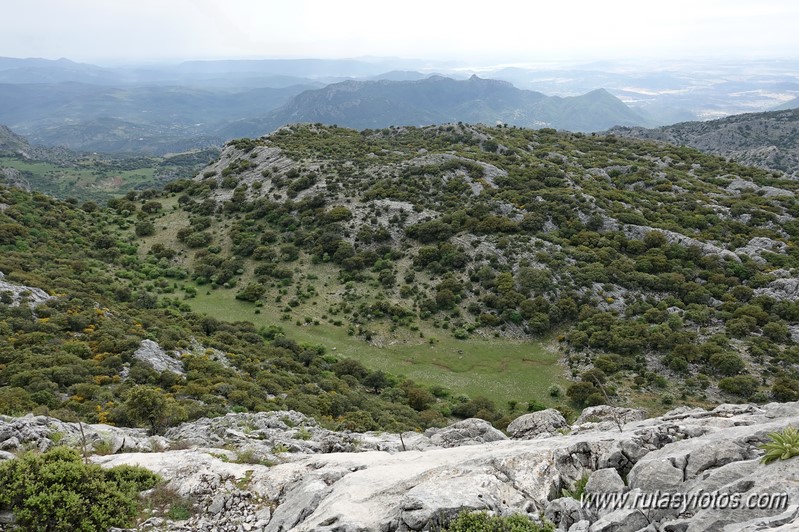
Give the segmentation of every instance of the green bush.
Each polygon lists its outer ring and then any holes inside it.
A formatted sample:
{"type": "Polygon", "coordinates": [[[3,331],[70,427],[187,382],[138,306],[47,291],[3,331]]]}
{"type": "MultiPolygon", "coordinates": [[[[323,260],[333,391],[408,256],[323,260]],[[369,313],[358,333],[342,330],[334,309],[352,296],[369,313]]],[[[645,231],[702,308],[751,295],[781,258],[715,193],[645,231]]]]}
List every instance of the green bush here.
{"type": "Polygon", "coordinates": [[[765,443],[759,447],[765,451],[765,455],[761,458],[761,463],[767,464],[777,460],[786,460],[794,456],[799,455],[799,431],[793,427],[788,427],[781,432],[773,432],[768,435],[771,441],[765,443]]]}
{"type": "Polygon", "coordinates": [[[722,378],[719,382],[719,388],[725,392],[740,396],[745,399],[751,398],[758,391],[758,379],[749,375],[739,375],[732,377],[728,377],[722,378]]]}
{"type": "Polygon", "coordinates": [[[138,511],[136,496],[138,492],[155,486],[159,480],[156,475],[142,468],[127,466],[105,470],[96,465],[83,463],[77,451],[64,447],[57,447],[43,454],[29,452],[16,459],[0,464],[0,509],[12,510],[17,524],[23,530],[68,531],[87,531],[106,530],[110,527],[125,527],[131,524],[138,511]]]}
{"type": "Polygon", "coordinates": [[[589,479],[589,474],[585,473],[580,479],[576,480],[574,486],[570,489],[562,488],[562,497],[571,497],[578,500],[581,500],[586,486],[589,479]]]}
{"type": "Polygon", "coordinates": [[[515,515],[507,517],[491,516],[484,512],[469,512],[463,511],[455,519],[450,522],[443,532],[545,532],[554,531],[554,527],[549,523],[540,525],[521,515],[515,515]]]}

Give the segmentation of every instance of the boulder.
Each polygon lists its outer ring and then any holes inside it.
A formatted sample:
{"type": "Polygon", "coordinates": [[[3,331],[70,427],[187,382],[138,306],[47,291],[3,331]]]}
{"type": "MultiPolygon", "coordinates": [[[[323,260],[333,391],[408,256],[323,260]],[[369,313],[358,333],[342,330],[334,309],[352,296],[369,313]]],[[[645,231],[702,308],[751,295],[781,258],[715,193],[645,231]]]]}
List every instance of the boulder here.
{"type": "Polygon", "coordinates": [[[436,430],[430,437],[431,442],[436,446],[448,448],[464,445],[473,445],[509,439],[502,432],[495,428],[488,422],[484,420],[476,418],[470,418],[455,423],[444,428],[436,430]]]}
{"type": "Polygon", "coordinates": [[[550,502],[546,507],[544,514],[545,518],[555,524],[558,530],[568,531],[576,523],[585,520],[586,514],[580,501],[570,497],[561,497],[550,502]]]}
{"type": "Polygon", "coordinates": [[[765,287],[755,289],[754,293],[758,296],[764,295],[775,299],[779,301],[795,301],[799,296],[799,279],[792,277],[790,278],[779,278],[772,281],[765,287]]]}
{"type": "Polygon", "coordinates": [[[88,424],[68,423],[54,418],[30,415],[18,418],[0,416],[0,449],[10,451],[34,448],[44,452],[57,443],[79,447],[87,446],[86,450],[91,452],[96,449],[114,453],[122,451],[150,451],[167,446],[167,441],[159,436],[149,436],[141,429],[114,427],[102,424],[88,424]]]}
{"type": "Polygon", "coordinates": [[[590,525],[589,532],[638,532],[646,528],[650,523],[646,515],[640,509],[621,509],[606,514],[590,525]]]}
{"type": "Polygon", "coordinates": [[[625,491],[627,487],[615,468],[603,468],[592,472],[585,486],[584,491],[588,493],[598,493],[621,492],[625,491]]]}
{"type": "Polygon", "coordinates": [[[666,491],[676,491],[683,482],[683,471],[674,466],[670,460],[666,459],[659,460],[650,460],[638,462],[631,470],[628,477],[629,486],[632,488],[639,488],[645,492],[666,491]]]}
{"type": "Polygon", "coordinates": [[[568,424],[562,414],[555,409],[548,409],[523,415],[512,421],[507,427],[507,431],[513,439],[531,439],[549,437],[557,434],[561,431],[568,428],[568,424]]]}

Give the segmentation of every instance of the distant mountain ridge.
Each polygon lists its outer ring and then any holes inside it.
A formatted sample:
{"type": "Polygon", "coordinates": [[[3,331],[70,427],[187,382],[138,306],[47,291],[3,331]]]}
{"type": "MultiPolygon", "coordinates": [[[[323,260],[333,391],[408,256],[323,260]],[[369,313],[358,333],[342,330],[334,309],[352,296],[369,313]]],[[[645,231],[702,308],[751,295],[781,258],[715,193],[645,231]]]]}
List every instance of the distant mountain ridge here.
{"type": "Polygon", "coordinates": [[[222,130],[225,137],[260,136],[288,123],[315,123],[336,124],[357,129],[378,128],[407,125],[422,125],[458,122],[496,124],[501,123],[535,128],[548,127],[573,131],[597,131],[616,125],[647,125],[648,121],[602,88],[580,96],[570,97],[547,96],[539,92],[519,89],[509,82],[473,76],[467,80],[458,80],[441,76],[432,76],[421,80],[408,80],[346,81],[329,85],[321,89],[305,91],[292,98],[284,105],[259,118],[242,120],[222,130]]]}
{"type": "Polygon", "coordinates": [[[799,175],[799,108],[759,113],[748,113],[705,122],[685,122],[653,129],[622,127],[612,128],[609,132],[617,136],[632,137],[693,147],[710,154],[722,155],[741,163],[784,172],[795,177],[799,175]]]}
{"type": "Polygon", "coordinates": [[[117,153],[163,154],[220,145],[227,139],[263,136],[287,123],[308,122],[339,124],[359,129],[458,122],[494,124],[503,123],[534,128],[549,127],[574,131],[599,131],[615,126],[656,126],[651,118],[642,116],[602,88],[579,96],[549,96],[537,91],[520,89],[506,81],[476,77],[457,79],[410,70],[405,61],[388,59],[334,60],[191,61],[172,66],[104,67],[63,60],[0,58],[0,121],[38,145],[61,146],[78,151],[117,153]]]}
{"type": "Polygon", "coordinates": [[[67,161],[75,158],[75,154],[66,149],[56,148],[48,148],[31,144],[26,138],[16,133],[4,125],[0,124],[0,156],[10,156],[27,160],[50,161],[67,161]]]}
{"type": "Polygon", "coordinates": [[[774,111],[783,110],[788,110],[795,109],[799,108],[799,96],[782,104],[778,106],[773,109],[774,111]]]}

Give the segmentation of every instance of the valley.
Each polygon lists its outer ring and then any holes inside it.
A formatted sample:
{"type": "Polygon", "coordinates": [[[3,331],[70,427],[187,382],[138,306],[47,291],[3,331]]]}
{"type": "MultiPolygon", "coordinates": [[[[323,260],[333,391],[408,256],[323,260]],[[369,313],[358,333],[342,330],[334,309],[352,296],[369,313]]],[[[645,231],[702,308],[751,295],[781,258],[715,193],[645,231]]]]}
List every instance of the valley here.
{"type": "Polygon", "coordinates": [[[778,0],[719,2],[402,2],[283,2],[41,0],[4,4],[0,55],[0,531],[146,532],[788,532],[799,528],[799,18],[799,4],[778,0]]]}

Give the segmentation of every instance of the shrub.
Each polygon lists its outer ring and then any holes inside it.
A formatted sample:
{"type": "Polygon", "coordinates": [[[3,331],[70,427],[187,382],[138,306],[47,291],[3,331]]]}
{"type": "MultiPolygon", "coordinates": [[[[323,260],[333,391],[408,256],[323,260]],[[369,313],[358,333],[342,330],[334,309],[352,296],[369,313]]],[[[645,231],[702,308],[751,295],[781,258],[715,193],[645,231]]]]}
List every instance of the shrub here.
{"type": "Polygon", "coordinates": [[[740,375],[736,376],[722,378],[719,382],[719,388],[724,391],[731,394],[737,395],[745,399],[749,399],[757,392],[758,386],[758,379],[749,375],[740,375]]]}
{"type": "Polygon", "coordinates": [[[581,500],[586,486],[589,479],[589,474],[585,473],[580,479],[576,480],[572,488],[570,489],[562,488],[562,497],[571,497],[578,500],[581,500]]]}
{"type": "Polygon", "coordinates": [[[442,530],[445,532],[545,532],[554,531],[554,527],[549,523],[540,525],[521,515],[516,515],[505,517],[495,516],[491,516],[485,512],[473,512],[463,511],[442,530]]]}
{"type": "Polygon", "coordinates": [[[11,509],[18,525],[23,530],[73,531],[106,530],[112,527],[125,527],[131,524],[138,511],[136,497],[138,492],[155,486],[159,479],[156,475],[142,468],[128,466],[104,470],[96,465],[83,463],[77,451],[63,447],[57,447],[43,454],[29,452],[16,459],[0,464],[0,508],[11,509]]]}
{"type": "Polygon", "coordinates": [[[761,459],[761,463],[767,464],[777,460],[786,460],[794,456],[799,455],[799,431],[793,427],[788,427],[781,432],[772,432],[767,436],[772,440],[765,443],[759,447],[766,452],[761,459]]]}
{"type": "Polygon", "coordinates": [[[528,402],[527,411],[530,412],[535,412],[544,410],[548,408],[546,405],[534,399],[528,402]]]}
{"type": "Polygon", "coordinates": [[[775,400],[783,402],[787,402],[799,400],[799,381],[784,376],[780,376],[774,380],[771,391],[775,400]]]}
{"type": "Polygon", "coordinates": [[[142,237],[153,235],[155,232],[155,226],[151,221],[147,220],[141,220],[136,223],[135,228],[135,232],[137,236],[142,237]]]}

